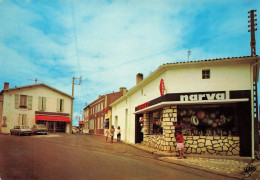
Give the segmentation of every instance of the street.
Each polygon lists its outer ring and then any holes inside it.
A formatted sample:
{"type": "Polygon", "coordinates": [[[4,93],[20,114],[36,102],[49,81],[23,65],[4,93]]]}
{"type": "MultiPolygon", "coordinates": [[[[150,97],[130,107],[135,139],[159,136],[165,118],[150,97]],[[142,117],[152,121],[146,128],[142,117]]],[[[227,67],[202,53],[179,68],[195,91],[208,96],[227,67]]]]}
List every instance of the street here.
{"type": "Polygon", "coordinates": [[[59,179],[201,179],[230,179],[224,176],[213,174],[207,172],[176,165],[158,160],[156,156],[142,151],[123,143],[113,143],[105,142],[105,136],[87,135],[50,134],[49,135],[23,136],[0,135],[0,142],[1,146],[0,151],[0,179],[50,179],[54,180],[59,179]]]}

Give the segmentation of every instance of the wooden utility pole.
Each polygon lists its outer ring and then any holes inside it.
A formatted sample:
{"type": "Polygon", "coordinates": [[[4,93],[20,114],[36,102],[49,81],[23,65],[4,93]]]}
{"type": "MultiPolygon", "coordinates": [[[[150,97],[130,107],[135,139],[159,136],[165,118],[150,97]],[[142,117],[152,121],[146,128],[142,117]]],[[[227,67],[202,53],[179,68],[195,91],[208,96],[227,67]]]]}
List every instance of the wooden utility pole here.
{"type": "Polygon", "coordinates": [[[257,10],[251,10],[247,13],[251,14],[247,17],[251,19],[248,22],[251,24],[247,26],[249,27],[252,28],[247,31],[250,32],[251,32],[251,40],[250,44],[251,48],[251,56],[256,56],[256,47],[255,32],[258,29],[254,27],[258,24],[256,23],[254,23],[258,20],[254,18],[258,15],[254,14],[257,10]]]}

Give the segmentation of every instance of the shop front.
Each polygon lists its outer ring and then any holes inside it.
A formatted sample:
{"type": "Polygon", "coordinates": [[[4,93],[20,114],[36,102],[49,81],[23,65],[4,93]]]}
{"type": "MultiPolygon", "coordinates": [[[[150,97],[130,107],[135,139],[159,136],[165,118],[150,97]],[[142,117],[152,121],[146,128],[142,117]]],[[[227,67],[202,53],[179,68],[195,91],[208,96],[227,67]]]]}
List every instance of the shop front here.
{"type": "MultiPolygon", "coordinates": [[[[185,152],[188,154],[201,154],[224,155],[233,156],[231,155],[251,156],[251,102],[250,98],[251,92],[250,90],[240,90],[238,91],[222,91],[208,92],[174,93],[168,94],[152,100],[142,105],[137,106],[135,110],[136,118],[143,117],[142,123],[144,136],[142,141],[145,145],[165,151],[176,152],[176,142],[175,135],[176,131],[180,131],[183,133],[185,141],[185,152]]],[[[138,129],[139,124],[136,124],[136,129],[138,129]]]]}
{"type": "Polygon", "coordinates": [[[44,124],[48,128],[48,132],[52,133],[57,132],[69,133],[69,127],[70,121],[69,114],[65,113],[60,113],[44,112],[40,112],[36,111],[35,114],[35,123],[38,124],[44,124]]]}

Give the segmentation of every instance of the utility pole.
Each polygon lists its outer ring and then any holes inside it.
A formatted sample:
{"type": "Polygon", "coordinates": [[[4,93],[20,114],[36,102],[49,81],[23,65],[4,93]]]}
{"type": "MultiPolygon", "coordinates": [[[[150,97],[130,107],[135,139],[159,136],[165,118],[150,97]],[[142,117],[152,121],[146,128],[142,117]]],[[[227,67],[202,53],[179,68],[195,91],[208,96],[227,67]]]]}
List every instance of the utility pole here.
{"type": "Polygon", "coordinates": [[[251,19],[248,22],[251,24],[247,26],[249,27],[252,28],[247,31],[250,32],[251,32],[251,40],[250,44],[251,48],[251,56],[256,56],[256,47],[255,32],[258,29],[254,27],[258,24],[256,23],[254,23],[258,20],[254,18],[258,15],[254,14],[257,10],[251,10],[247,13],[251,14],[247,17],[251,19]]]}
{"type": "Polygon", "coordinates": [[[70,127],[70,134],[72,131],[73,117],[73,109],[74,95],[74,85],[81,85],[82,79],[81,75],[80,78],[77,78],[73,77],[72,86],[72,95],[73,99],[72,97],[71,110],[71,117],[70,120],[71,118],[70,127]],[[75,79],[78,79],[80,81],[77,83],[75,83],[75,79]]]}

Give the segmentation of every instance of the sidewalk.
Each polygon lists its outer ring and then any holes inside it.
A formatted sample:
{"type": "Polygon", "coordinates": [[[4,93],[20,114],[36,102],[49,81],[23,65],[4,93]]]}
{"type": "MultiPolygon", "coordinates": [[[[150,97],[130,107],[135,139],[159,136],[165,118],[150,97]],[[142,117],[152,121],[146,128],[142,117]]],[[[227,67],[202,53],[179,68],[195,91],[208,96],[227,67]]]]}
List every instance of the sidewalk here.
{"type": "Polygon", "coordinates": [[[135,144],[125,143],[131,146],[144,151],[155,155],[159,157],[157,158],[162,161],[187,167],[209,172],[233,178],[246,179],[260,179],[260,160],[254,160],[252,164],[256,169],[251,175],[250,177],[248,173],[241,173],[243,172],[245,167],[251,162],[251,158],[249,157],[230,156],[198,155],[190,154],[186,154],[187,159],[177,159],[176,154],[177,153],[171,153],[163,152],[153,148],[150,148],[140,144],[135,144]]]}

